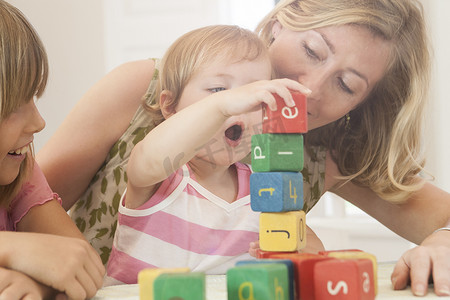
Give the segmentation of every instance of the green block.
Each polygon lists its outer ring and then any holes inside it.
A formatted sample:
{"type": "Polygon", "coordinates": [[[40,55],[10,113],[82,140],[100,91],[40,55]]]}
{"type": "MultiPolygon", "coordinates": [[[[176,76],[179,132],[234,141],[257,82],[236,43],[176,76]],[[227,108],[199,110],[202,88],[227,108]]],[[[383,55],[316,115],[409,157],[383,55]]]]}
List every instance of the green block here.
{"type": "Polygon", "coordinates": [[[251,140],[252,148],[252,153],[251,158],[252,168],[254,172],[288,171],[298,172],[303,169],[303,136],[300,134],[271,134],[267,133],[265,134],[253,135],[251,140]]]}
{"type": "Polygon", "coordinates": [[[193,272],[191,273],[165,273],[158,276],[154,282],[154,299],[161,300],[206,300],[205,274],[201,272],[193,272]]]}
{"type": "Polygon", "coordinates": [[[262,264],[255,264],[243,265],[232,268],[227,271],[227,284],[228,300],[241,300],[245,299],[270,300],[289,300],[288,274],[288,270],[285,264],[272,263],[268,264],[260,263],[262,264]]]}

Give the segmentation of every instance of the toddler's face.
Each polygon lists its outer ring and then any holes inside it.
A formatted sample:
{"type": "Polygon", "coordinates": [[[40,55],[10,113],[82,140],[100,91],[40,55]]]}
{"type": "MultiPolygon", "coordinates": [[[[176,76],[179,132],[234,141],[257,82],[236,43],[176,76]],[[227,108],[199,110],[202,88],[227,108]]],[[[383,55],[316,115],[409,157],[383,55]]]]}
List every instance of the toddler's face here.
{"type": "Polygon", "coordinates": [[[0,185],[7,185],[14,181],[18,175],[20,166],[26,156],[32,142],[34,133],[41,131],[45,127],[45,123],[38,111],[33,99],[22,105],[5,119],[0,124],[0,185]]]}
{"type": "MultiPolygon", "coordinates": [[[[178,111],[200,100],[213,93],[238,87],[259,80],[270,80],[272,72],[270,62],[268,57],[264,56],[251,61],[246,60],[235,63],[231,63],[224,60],[218,60],[209,64],[196,73],[190,80],[184,89],[176,109],[178,111]]],[[[229,165],[244,158],[251,151],[251,135],[261,133],[262,125],[262,111],[260,110],[238,116],[230,117],[216,134],[198,153],[197,157],[219,165],[229,165]]]]}

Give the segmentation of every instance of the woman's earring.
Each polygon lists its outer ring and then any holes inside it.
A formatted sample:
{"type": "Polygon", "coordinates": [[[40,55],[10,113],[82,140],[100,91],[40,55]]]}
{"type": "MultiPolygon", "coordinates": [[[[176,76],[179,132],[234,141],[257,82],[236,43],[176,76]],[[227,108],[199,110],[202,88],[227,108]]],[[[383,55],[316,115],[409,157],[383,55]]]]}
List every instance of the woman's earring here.
{"type": "Polygon", "coordinates": [[[344,117],[345,119],[345,129],[347,132],[350,128],[350,116],[348,112],[344,117]]]}

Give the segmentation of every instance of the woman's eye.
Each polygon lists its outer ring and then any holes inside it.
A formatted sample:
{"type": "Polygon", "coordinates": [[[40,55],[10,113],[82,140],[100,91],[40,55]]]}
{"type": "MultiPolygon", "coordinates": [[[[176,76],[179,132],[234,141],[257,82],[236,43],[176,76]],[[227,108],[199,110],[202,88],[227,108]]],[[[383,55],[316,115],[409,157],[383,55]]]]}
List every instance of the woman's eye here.
{"type": "Polygon", "coordinates": [[[320,60],[319,56],[317,55],[315,51],[308,46],[306,42],[304,42],[303,45],[303,47],[308,57],[312,58],[316,60],[320,60]]]}
{"type": "Polygon", "coordinates": [[[209,89],[208,90],[213,93],[219,92],[227,89],[223,87],[218,87],[209,89]]]}
{"type": "Polygon", "coordinates": [[[342,78],[339,78],[338,81],[338,83],[341,89],[345,92],[351,95],[355,94],[354,93],[354,91],[349,88],[347,84],[346,84],[342,78]]]}

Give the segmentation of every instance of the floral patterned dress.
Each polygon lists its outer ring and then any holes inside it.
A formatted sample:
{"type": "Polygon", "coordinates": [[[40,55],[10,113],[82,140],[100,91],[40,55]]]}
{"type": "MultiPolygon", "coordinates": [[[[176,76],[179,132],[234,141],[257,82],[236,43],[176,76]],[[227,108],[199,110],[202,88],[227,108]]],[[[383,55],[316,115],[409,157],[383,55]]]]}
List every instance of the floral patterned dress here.
{"type": "MultiPolygon", "coordinates": [[[[118,141],[112,147],[105,161],[90,183],[88,188],[70,211],[71,217],[90,243],[99,253],[105,265],[108,261],[117,224],[117,217],[120,198],[126,187],[127,183],[126,167],[132,148],[154,127],[150,121],[149,117],[145,110],[140,106],[127,129],[118,141]]],[[[304,155],[304,168],[302,172],[304,179],[304,211],[308,212],[320,198],[323,192],[325,169],[325,149],[311,148],[304,155]]],[[[152,95],[155,89],[159,71],[159,60],[155,60],[155,72],[151,81],[146,95],[152,95]]]]}

